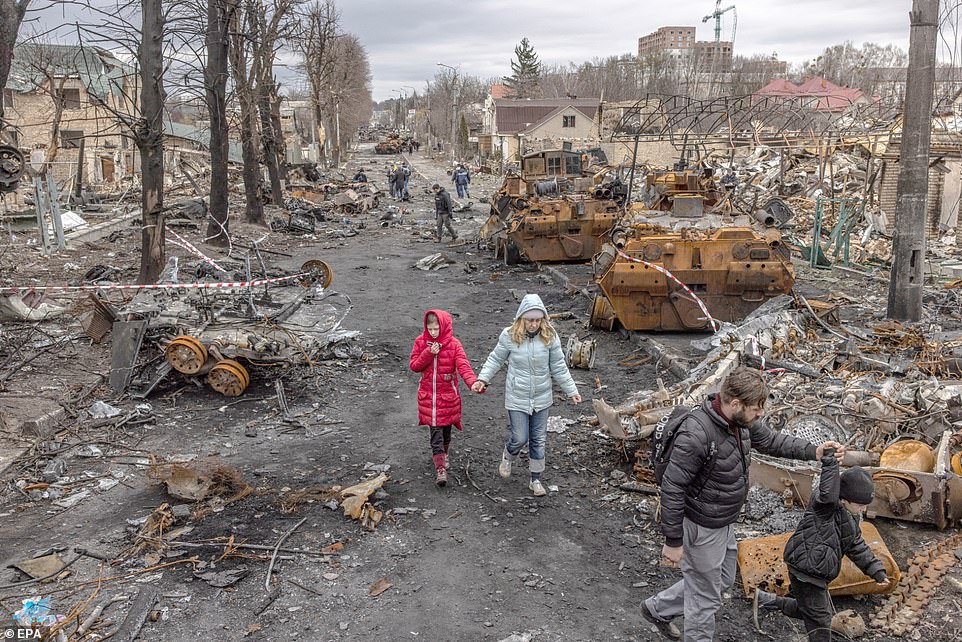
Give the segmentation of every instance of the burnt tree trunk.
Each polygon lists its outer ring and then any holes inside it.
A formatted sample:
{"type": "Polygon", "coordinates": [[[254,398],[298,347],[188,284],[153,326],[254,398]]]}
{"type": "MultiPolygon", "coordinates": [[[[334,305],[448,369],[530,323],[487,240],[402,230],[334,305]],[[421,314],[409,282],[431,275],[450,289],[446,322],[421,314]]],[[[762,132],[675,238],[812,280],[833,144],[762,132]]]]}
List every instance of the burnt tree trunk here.
{"type": "Polygon", "coordinates": [[[205,241],[213,245],[224,246],[229,244],[228,174],[229,147],[228,122],[226,115],[226,91],[228,76],[228,58],[229,48],[228,27],[231,15],[234,11],[236,0],[208,0],[206,41],[207,63],[204,71],[205,77],[206,100],[210,119],[210,148],[211,168],[209,204],[209,221],[205,241]]]}
{"type": "Polygon", "coordinates": [[[163,39],[165,20],[162,0],[142,0],[142,31],[138,52],[141,80],[141,108],[142,116],[133,133],[141,158],[142,190],[142,251],[140,273],[137,281],[143,284],[156,282],[166,263],[163,202],[164,172],[163,121],[165,94],[163,83],[163,39]]]}
{"type": "Polygon", "coordinates": [[[271,79],[262,77],[258,83],[257,91],[263,158],[268,171],[272,204],[283,208],[284,200],[280,180],[277,151],[276,136],[271,117],[271,96],[273,92],[273,83],[271,79]]]}
{"type": "Polygon", "coordinates": [[[235,91],[240,109],[240,120],[243,168],[242,175],[245,188],[247,222],[257,224],[265,224],[261,187],[261,175],[257,150],[258,144],[258,122],[253,83],[248,68],[248,58],[239,17],[236,13],[233,22],[230,54],[232,71],[235,85],[235,91]]]}
{"type": "MultiPolygon", "coordinates": [[[[0,92],[6,85],[13,56],[13,51],[20,25],[30,0],[0,0],[0,92]]],[[[0,129],[1,131],[4,112],[2,99],[0,99],[0,129]]]]}
{"type": "MultiPolygon", "coordinates": [[[[280,105],[281,101],[277,91],[278,87],[275,83],[271,98],[271,122],[277,147],[277,155],[280,171],[281,179],[286,184],[289,179],[288,173],[287,152],[284,135],[281,124],[280,111],[280,105]]],[[[300,142],[295,127],[295,132],[294,143],[300,146],[300,142]]]]}

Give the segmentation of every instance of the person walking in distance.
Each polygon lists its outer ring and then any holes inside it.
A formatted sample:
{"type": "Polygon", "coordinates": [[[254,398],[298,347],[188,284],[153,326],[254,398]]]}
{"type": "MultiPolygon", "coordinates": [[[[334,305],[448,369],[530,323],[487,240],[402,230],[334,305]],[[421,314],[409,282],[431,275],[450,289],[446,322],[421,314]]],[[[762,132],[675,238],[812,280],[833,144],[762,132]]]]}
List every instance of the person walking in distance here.
{"type": "Polygon", "coordinates": [[[844,454],[844,446],[829,440],[817,447],[805,440],[772,430],[761,420],[770,391],[761,371],[738,367],[726,377],[718,394],[711,395],[698,407],[692,410],[678,427],[661,484],[661,529],[665,537],[662,553],[663,562],[670,566],[680,565],[683,577],[672,586],[645,600],[641,606],[641,615],[668,639],[681,639],[681,634],[670,620],[684,615],[684,641],[689,642],[711,642],[715,629],[715,615],[720,606],[722,593],[733,585],[737,564],[737,549],[734,526],[747,496],[750,458],[753,448],[766,455],[802,460],[820,460],[828,449],[833,448],[838,459],[844,454]]]}
{"type": "Polygon", "coordinates": [[[462,164],[458,164],[452,174],[452,180],[456,188],[458,198],[470,197],[469,189],[470,179],[470,174],[466,167],[462,164]]]}
{"type": "Polygon", "coordinates": [[[424,332],[415,339],[410,358],[410,370],[421,373],[418,395],[418,424],[429,426],[432,457],[436,472],[436,482],[438,486],[445,486],[447,482],[448,456],[453,426],[462,431],[461,413],[462,405],[458,381],[459,375],[469,387],[475,385],[476,377],[460,342],[453,334],[453,324],[450,314],[442,310],[428,310],[424,317],[424,332]]]}
{"type": "Polygon", "coordinates": [[[553,401],[553,382],[558,383],[567,397],[576,405],[583,401],[567,367],[558,335],[549,321],[546,308],[538,294],[526,294],[521,301],[512,325],[502,330],[497,344],[488,357],[472,389],[476,392],[483,393],[492,379],[502,367],[507,366],[505,381],[505,406],[507,410],[510,430],[499,465],[499,474],[504,478],[510,477],[512,465],[527,443],[529,450],[529,488],[536,497],[547,494],[540,478],[545,468],[548,413],[553,401]]]}
{"type": "Polygon", "coordinates": [[[437,234],[436,241],[440,243],[443,239],[443,231],[445,227],[450,234],[453,241],[458,239],[457,233],[454,230],[452,225],[453,205],[450,195],[439,183],[433,183],[432,190],[435,195],[435,203],[437,223],[437,234]]]}
{"type": "Polygon", "coordinates": [[[859,467],[853,467],[840,474],[839,463],[831,448],[823,453],[819,485],[797,528],[785,546],[784,559],[789,571],[791,597],[780,597],[766,591],[756,590],[754,597],[753,616],[755,627],[760,631],[758,616],[760,609],[775,609],[792,618],[803,620],[809,642],[831,642],[833,607],[828,585],[840,574],[843,557],[848,556],[866,576],[873,578],[880,587],[887,588],[890,584],[884,565],[872,551],[862,537],[859,519],[874,498],[874,483],[870,473],[859,467]]]}

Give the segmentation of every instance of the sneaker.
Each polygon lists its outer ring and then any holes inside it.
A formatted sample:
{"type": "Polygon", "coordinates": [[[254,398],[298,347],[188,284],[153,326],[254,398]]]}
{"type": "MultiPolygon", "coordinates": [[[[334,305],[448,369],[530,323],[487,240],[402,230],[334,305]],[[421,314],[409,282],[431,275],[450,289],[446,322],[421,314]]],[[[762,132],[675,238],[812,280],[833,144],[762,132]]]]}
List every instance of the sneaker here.
{"type": "Polygon", "coordinates": [[[509,478],[511,474],[511,461],[503,456],[498,469],[500,476],[505,479],[509,478]]]}
{"type": "Polygon", "coordinates": [[[644,619],[656,627],[657,631],[664,637],[668,639],[675,640],[681,639],[681,633],[673,623],[659,619],[649,610],[647,603],[643,601],[641,607],[641,613],[644,619]]]}
{"type": "Polygon", "coordinates": [[[436,469],[436,484],[440,487],[444,487],[447,482],[447,471],[444,467],[440,467],[436,469]]]}
{"type": "Polygon", "coordinates": [[[753,621],[755,628],[758,632],[762,632],[759,622],[759,610],[767,608],[772,608],[776,603],[777,596],[772,593],[756,589],[753,599],[753,621]]]}
{"type": "Polygon", "coordinates": [[[531,480],[529,484],[529,489],[533,492],[534,496],[539,497],[545,496],[547,493],[545,489],[540,480],[531,480]]]}

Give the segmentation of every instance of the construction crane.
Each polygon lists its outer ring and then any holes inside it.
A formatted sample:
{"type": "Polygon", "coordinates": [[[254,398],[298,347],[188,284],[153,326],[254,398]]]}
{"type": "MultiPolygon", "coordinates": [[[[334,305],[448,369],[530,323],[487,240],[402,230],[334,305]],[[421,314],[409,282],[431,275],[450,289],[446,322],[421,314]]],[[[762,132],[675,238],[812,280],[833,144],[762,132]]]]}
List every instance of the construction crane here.
{"type": "MultiPolygon", "coordinates": [[[[721,3],[721,0],[716,0],[716,4],[715,11],[712,13],[703,17],[702,22],[705,23],[712,19],[715,21],[714,32],[716,45],[720,42],[721,26],[721,21],[722,15],[729,11],[733,11],[734,21],[737,25],[737,12],[735,12],[735,5],[731,5],[723,9],[720,7],[721,3]]],[[[734,40],[734,26],[733,28],[732,40],[734,40]]]]}

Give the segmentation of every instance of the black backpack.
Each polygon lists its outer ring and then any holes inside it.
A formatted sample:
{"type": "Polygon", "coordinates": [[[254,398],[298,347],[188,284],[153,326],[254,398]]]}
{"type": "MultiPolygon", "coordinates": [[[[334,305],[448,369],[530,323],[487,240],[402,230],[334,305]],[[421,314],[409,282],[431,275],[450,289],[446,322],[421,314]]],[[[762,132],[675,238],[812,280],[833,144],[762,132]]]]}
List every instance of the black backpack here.
{"type": "MultiPolygon", "coordinates": [[[[699,407],[677,406],[657,423],[651,437],[650,463],[654,473],[656,485],[661,486],[678,430],[682,423],[690,417],[694,418],[709,436],[709,427],[706,422],[711,421],[699,407]]],[[[699,483],[691,486],[688,493],[696,497],[701,491],[714,467],[717,453],[717,446],[713,438],[709,446],[709,458],[705,466],[699,474],[699,483]]]]}

